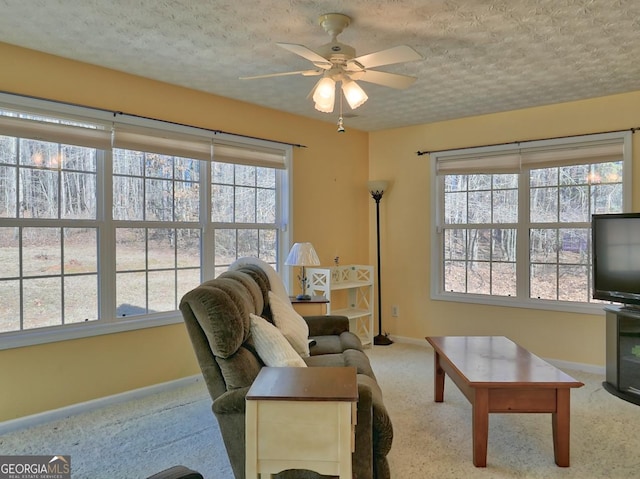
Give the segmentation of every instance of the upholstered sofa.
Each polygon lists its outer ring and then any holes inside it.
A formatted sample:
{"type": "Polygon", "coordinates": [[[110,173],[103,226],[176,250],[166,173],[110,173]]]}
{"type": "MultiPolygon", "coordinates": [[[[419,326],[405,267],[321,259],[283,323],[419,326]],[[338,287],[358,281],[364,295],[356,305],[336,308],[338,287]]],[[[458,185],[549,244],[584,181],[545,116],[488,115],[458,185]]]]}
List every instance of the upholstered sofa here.
{"type": "MultiPolygon", "coordinates": [[[[180,308],[198,361],[213,402],[212,409],[217,419],[230,462],[236,479],[245,479],[245,395],[264,363],[256,348],[257,324],[252,335],[252,325],[257,315],[273,323],[272,303],[284,300],[291,306],[282,281],[271,266],[255,258],[242,258],[234,263],[228,271],[188,292],[182,299],[180,308]]],[[[393,433],[391,422],[383,402],[382,393],[368,359],[357,336],[349,331],[348,319],[340,316],[316,316],[304,318],[308,328],[308,356],[301,357],[306,367],[337,366],[351,366],[357,369],[358,394],[355,451],[352,457],[353,477],[359,479],[389,479],[390,473],[386,457],[391,447],[393,433]]],[[[310,471],[284,471],[274,477],[281,479],[314,479],[325,477],[310,471]]]]}

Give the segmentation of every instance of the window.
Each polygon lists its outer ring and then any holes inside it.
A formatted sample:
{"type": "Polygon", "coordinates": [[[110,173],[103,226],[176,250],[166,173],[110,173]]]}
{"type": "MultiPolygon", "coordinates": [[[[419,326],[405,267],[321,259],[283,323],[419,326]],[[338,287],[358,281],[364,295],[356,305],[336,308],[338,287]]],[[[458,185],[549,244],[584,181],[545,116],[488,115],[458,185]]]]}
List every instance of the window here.
{"type": "Polygon", "coordinates": [[[593,311],[591,288],[591,215],[597,213],[614,213],[624,211],[629,189],[624,187],[630,162],[630,132],[561,139],[432,153],[436,212],[433,222],[435,238],[432,250],[433,273],[432,278],[432,297],[436,299],[541,308],[593,311]]]}
{"type": "Polygon", "coordinates": [[[288,221],[287,166],[291,152],[288,146],[133,118],[115,124],[102,112],[28,100],[0,105],[0,333],[3,348],[182,321],[177,311],[181,297],[202,281],[218,275],[240,256],[256,256],[276,266],[288,241],[282,227],[288,221]]]}

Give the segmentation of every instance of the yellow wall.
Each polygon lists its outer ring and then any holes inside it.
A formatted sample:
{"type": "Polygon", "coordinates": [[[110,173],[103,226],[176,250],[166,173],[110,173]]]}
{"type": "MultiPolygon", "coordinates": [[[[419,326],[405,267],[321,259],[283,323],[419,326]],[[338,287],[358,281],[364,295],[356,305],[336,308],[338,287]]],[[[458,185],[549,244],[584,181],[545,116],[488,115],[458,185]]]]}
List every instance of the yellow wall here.
{"type": "MultiPolygon", "coordinates": [[[[368,134],[351,129],[345,134],[336,134],[335,125],[304,118],[0,43],[0,54],[6,66],[0,76],[0,91],[20,94],[108,109],[181,123],[303,145],[308,148],[294,149],[293,210],[293,241],[313,241],[324,266],[339,254],[341,263],[375,263],[375,204],[366,191],[366,179],[388,179],[393,183],[381,202],[383,329],[398,336],[420,340],[427,335],[458,334],[505,334],[544,357],[602,366],[604,362],[604,324],[603,315],[587,315],[431,301],[429,297],[430,205],[428,156],[416,157],[417,150],[434,150],[621,129],[640,126],[640,92],[603,98],[378,132],[368,134]],[[389,317],[392,303],[400,306],[399,319],[389,317]]],[[[0,421],[6,420],[198,373],[198,369],[183,325],[178,324],[158,328],[0,351],[0,421]]],[[[634,191],[640,184],[640,143],[634,134],[634,191]]],[[[640,210],[640,194],[634,194],[634,210],[640,210]]]]}
{"type": "MultiPolygon", "coordinates": [[[[362,263],[368,260],[368,194],[366,188],[368,165],[368,134],[350,128],[346,134],[337,134],[335,124],[316,121],[134,76],[0,43],[0,57],[5,65],[0,76],[0,91],[112,110],[201,127],[303,145],[307,148],[294,148],[293,199],[293,241],[312,241],[324,265],[330,265],[337,253],[345,263],[362,263]]],[[[195,374],[199,371],[183,324],[0,351],[0,421],[11,419],[195,374]]]]}
{"type": "MultiPolygon", "coordinates": [[[[540,310],[485,306],[430,300],[430,217],[431,201],[429,156],[416,156],[416,151],[429,151],[544,138],[633,128],[640,126],[640,92],[489,115],[370,133],[370,179],[388,179],[393,184],[381,201],[383,329],[397,336],[421,339],[428,335],[506,335],[543,357],[572,362],[601,366],[605,365],[604,315],[573,314],[540,310]],[[391,305],[399,305],[399,318],[391,318],[391,305]]],[[[640,211],[640,141],[636,133],[633,137],[634,164],[633,183],[633,210],[640,211]]],[[[375,221],[370,209],[371,234],[370,239],[371,262],[375,261],[375,221]]]]}

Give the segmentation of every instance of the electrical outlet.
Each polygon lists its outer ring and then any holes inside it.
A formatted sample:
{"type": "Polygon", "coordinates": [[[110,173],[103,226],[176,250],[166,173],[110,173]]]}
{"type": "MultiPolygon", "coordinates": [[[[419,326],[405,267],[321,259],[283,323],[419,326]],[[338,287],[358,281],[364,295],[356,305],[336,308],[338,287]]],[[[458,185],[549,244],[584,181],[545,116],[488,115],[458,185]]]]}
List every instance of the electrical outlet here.
{"type": "Polygon", "coordinates": [[[394,317],[398,317],[399,315],[399,308],[397,305],[393,305],[391,308],[391,316],[394,317]]]}

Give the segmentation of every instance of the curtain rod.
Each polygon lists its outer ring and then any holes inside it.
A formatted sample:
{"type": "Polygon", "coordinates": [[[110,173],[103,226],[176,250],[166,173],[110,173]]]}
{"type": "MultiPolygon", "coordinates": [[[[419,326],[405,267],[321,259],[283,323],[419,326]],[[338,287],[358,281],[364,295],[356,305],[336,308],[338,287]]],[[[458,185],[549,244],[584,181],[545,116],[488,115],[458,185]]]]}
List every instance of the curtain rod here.
{"type": "Polygon", "coordinates": [[[528,142],[537,141],[554,140],[558,139],[571,138],[577,136],[586,136],[613,133],[617,133],[629,131],[633,134],[640,129],[640,127],[635,127],[626,129],[614,130],[576,135],[569,135],[537,139],[523,140],[499,143],[481,145],[458,148],[454,148],[426,151],[416,151],[417,156],[420,156],[428,154],[443,152],[457,150],[465,150],[484,147],[492,147],[510,145],[517,145],[528,142]]]}
{"type": "Polygon", "coordinates": [[[113,114],[114,117],[121,115],[139,119],[157,121],[166,124],[197,129],[217,134],[224,134],[249,139],[264,141],[268,141],[274,143],[301,148],[306,148],[306,145],[299,144],[247,135],[225,131],[223,130],[206,128],[192,125],[149,117],[128,113],[121,111],[116,111],[103,108],[95,107],[74,103],[48,99],[46,98],[28,95],[23,95],[5,91],[0,91],[0,93],[9,95],[60,104],[73,107],[78,107],[113,114]]]}

